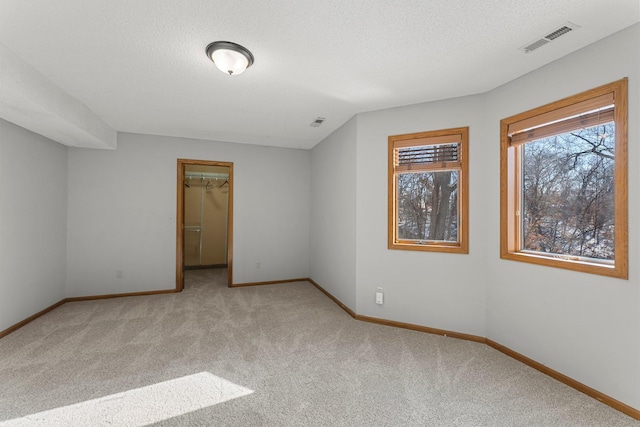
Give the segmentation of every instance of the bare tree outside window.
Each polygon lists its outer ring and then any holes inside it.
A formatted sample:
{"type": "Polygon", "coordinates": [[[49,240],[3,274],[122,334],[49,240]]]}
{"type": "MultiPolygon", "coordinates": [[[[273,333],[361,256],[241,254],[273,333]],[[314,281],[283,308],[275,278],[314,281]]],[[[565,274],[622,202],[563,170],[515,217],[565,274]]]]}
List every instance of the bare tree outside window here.
{"type": "Polygon", "coordinates": [[[525,144],[522,158],[523,164],[523,193],[522,248],[527,250],[572,256],[614,260],[614,150],[615,146],[614,123],[604,124],[535,141],[525,144]]]}
{"type": "Polygon", "coordinates": [[[398,235],[399,239],[444,241],[457,242],[458,214],[457,202],[458,198],[457,189],[458,171],[443,171],[445,172],[417,173],[398,174],[398,235]]]}

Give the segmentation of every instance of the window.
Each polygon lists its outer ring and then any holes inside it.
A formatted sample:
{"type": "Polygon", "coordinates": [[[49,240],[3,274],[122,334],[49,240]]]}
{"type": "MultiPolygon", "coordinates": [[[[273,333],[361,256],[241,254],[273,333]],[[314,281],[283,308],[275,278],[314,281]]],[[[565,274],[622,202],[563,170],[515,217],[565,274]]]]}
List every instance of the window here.
{"type": "Polygon", "coordinates": [[[501,258],[621,278],[628,278],[627,219],[627,79],[616,82],[501,120],[501,258]]]}
{"type": "Polygon", "coordinates": [[[393,249],[468,253],[468,127],[393,136],[389,136],[388,199],[388,248],[393,249]]]}

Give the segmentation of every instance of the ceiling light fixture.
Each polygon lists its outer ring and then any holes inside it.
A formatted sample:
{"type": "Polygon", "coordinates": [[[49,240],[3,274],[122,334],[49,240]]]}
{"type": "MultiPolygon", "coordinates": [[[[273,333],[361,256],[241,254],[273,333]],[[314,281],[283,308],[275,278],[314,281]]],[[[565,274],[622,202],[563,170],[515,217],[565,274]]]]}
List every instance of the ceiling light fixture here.
{"type": "Polygon", "coordinates": [[[254,58],[251,52],[243,46],[227,41],[217,41],[208,45],[206,49],[207,55],[221,71],[230,75],[237,75],[242,73],[247,68],[253,64],[254,58]]]}

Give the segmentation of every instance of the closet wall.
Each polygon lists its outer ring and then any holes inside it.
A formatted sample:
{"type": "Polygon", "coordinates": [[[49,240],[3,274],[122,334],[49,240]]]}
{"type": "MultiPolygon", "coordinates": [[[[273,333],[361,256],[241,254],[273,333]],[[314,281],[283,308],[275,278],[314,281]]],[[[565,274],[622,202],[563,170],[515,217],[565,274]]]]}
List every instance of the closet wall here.
{"type": "Polygon", "coordinates": [[[185,206],[184,221],[185,267],[212,266],[222,266],[227,264],[227,225],[229,186],[228,179],[229,167],[220,166],[187,165],[185,171],[185,179],[184,198],[185,206]],[[209,178],[213,174],[217,178],[209,178]]]}

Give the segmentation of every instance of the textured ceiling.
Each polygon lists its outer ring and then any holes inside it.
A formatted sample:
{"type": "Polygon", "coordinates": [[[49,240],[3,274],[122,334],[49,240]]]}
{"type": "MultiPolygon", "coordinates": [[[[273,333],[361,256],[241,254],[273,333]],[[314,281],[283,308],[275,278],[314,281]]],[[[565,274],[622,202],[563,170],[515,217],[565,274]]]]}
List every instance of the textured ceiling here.
{"type": "Polygon", "coordinates": [[[484,92],[640,21],[639,0],[351,0],[189,1],[141,0],[0,0],[0,42],[118,131],[197,138],[309,149],[354,115],[355,113],[484,92]],[[228,40],[247,46],[255,55],[255,64],[240,76],[229,77],[218,71],[205,55],[205,47],[215,40],[228,40]],[[569,21],[582,27],[527,55],[517,49],[569,21]],[[318,129],[308,126],[318,115],[327,119],[318,129]]]}

